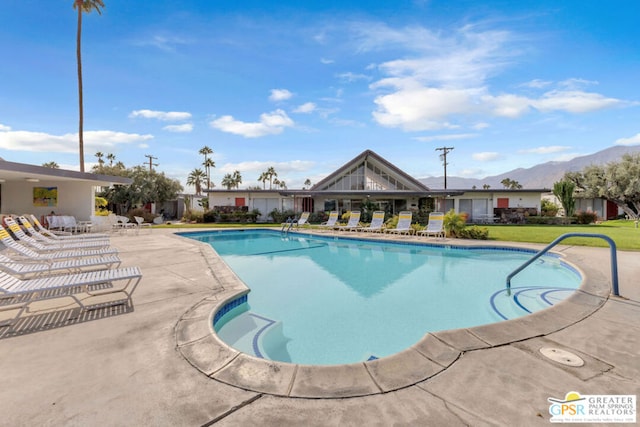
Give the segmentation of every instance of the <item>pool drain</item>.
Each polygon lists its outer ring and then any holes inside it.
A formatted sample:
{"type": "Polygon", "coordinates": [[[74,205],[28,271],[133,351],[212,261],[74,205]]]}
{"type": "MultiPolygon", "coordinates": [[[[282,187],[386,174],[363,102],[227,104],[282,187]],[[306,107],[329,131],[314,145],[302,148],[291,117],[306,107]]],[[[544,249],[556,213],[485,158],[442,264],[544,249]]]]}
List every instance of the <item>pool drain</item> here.
{"type": "Polygon", "coordinates": [[[538,351],[544,356],[558,363],[568,366],[575,367],[579,367],[584,365],[584,360],[575,354],[568,351],[556,348],[548,347],[543,347],[538,351]]]}

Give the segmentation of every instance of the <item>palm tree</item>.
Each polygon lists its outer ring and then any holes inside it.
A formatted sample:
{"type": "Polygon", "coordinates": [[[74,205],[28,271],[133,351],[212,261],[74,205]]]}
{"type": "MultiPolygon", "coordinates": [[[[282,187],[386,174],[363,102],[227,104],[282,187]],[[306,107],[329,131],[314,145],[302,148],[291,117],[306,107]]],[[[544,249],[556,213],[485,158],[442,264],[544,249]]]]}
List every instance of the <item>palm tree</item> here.
{"type": "Polygon", "coordinates": [[[82,76],[81,45],[82,23],[82,13],[89,13],[93,10],[96,10],[101,15],[101,8],[104,8],[104,4],[103,0],[74,0],[73,8],[78,11],[77,32],[77,44],[76,48],[77,60],[78,85],[79,107],[79,147],[80,171],[84,173],[84,152],[83,129],[83,99],[82,76]]]}
{"type": "Polygon", "coordinates": [[[42,166],[45,167],[56,169],[59,169],[59,165],[54,161],[49,161],[51,162],[43,163],[42,166]]]}
{"type": "Polygon", "coordinates": [[[201,195],[202,191],[202,184],[206,177],[206,175],[201,169],[197,168],[191,172],[187,178],[186,184],[190,186],[194,186],[196,195],[201,195]]]}
{"type": "Polygon", "coordinates": [[[306,187],[311,187],[312,183],[310,179],[308,178],[307,178],[304,183],[305,188],[303,189],[306,189],[306,187]]]}
{"type": "Polygon", "coordinates": [[[272,189],[272,185],[274,177],[275,178],[277,178],[278,175],[273,166],[270,166],[265,173],[270,183],[270,189],[272,189]]]}
{"type": "Polygon", "coordinates": [[[269,179],[269,177],[266,172],[264,172],[259,176],[258,181],[261,181],[263,184],[263,189],[266,189],[266,181],[270,180],[269,179]]]}
{"type": "Polygon", "coordinates": [[[234,186],[237,190],[239,187],[239,186],[242,182],[242,178],[241,173],[237,170],[236,169],[233,173],[232,177],[234,186]]]}
{"type": "Polygon", "coordinates": [[[104,154],[101,152],[96,152],[95,157],[99,158],[98,159],[98,162],[99,166],[103,166],[104,164],[104,159],[103,161],[104,154]]]}
{"type": "Polygon", "coordinates": [[[110,165],[108,166],[113,166],[113,163],[116,157],[114,154],[110,153],[106,155],[106,158],[110,161],[110,165]]]}
{"type": "Polygon", "coordinates": [[[205,156],[205,161],[203,162],[203,166],[205,167],[207,179],[207,187],[209,190],[210,186],[210,167],[215,167],[215,163],[211,160],[208,157],[209,154],[213,154],[213,150],[209,147],[205,146],[200,149],[198,153],[205,156]]]}
{"type": "Polygon", "coordinates": [[[234,183],[233,176],[230,174],[226,174],[223,178],[221,184],[223,186],[227,188],[227,190],[232,190],[230,189],[234,187],[234,183]]]}

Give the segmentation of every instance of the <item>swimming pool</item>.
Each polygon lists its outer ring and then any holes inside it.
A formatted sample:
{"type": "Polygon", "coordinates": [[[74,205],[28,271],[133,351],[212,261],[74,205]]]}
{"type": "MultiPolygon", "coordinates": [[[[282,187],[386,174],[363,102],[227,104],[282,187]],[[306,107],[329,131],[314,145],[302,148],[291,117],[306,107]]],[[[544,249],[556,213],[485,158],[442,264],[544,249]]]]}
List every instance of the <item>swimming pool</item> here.
{"type": "Polygon", "coordinates": [[[241,296],[220,310],[215,319],[215,328],[219,336],[231,346],[243,352],[268,359],[304,364],[325,365],[349,363],[377,358],[396,353],[412,345],[429,332],[486,324],[517,317],[548,307],[568,296],[580,285],[581,277],[576,271],[553,256],[545,256],[516,276],[512,282],[513,295],[509,298],[504,290],[506,276],[532,256],[533,252],[502,248],[461,248],[407,243],[403,244],[292,233],[287,236],[269,230],[243,231],[234,230],[180,234],[210,244],[251,290],[248,296],[241,296]]]}

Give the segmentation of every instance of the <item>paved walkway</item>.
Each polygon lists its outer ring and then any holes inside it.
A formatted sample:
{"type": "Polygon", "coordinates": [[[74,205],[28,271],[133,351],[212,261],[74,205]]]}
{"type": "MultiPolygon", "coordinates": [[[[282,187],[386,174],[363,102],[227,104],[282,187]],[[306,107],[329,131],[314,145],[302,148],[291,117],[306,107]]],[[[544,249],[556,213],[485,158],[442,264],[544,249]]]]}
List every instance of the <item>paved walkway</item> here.
{"type": "MultiPolygon", "coordinates": [[[[72,304],[54,310],[34,303],[28,315],[13,327],[16,334],[0,327],[0,425],[100,425],[104,426],[141,425],[197,426],[202,425],[352,425],[549,425],[548,397],[562,398],[569,390],[585,394],[640,394],[640,253],[618,252],[621,298],[594,297],[590,294],[556,316],[565,322],[581,310],[584,315],[559,329],[514,342],[498,342],[510,334],[522,335],[522,324],[496,336],[492,331],[470,333],[480,344],[469,349],[469,336],[457,341],[460,334],[435,336],[444,346],[438,354],[426,354],[430,350],[418,349],[426,358],[441,362],[439,374],[395,388],[396,371],[411,372],[413,356],[385,366],[367,368],[375,383],[391,390],[359,397],[335,398],[293,398],[256,390],[255,384],[269,384],[283,379],[282,366],[271,362],[273,377],[264,378],[265,372],[250,364],[238,364],[232,374],[250,383],[246,390],[231,385],[229,376],[215,379],[220,370],[213,367],[228,354],[202,353],[210,348],[190,345],[207,330],[208,309],[237,291],[232,277],[213,260],[210,249],[199,243],[173,235],[172,230],[155,230],[135,236],[112,236],[112,244],[118,248],[125,265],[138,265],[145,275],[133,297],[134,306],[80,313],[72,304]],[[570,351],[586,361],[583,367],[568,367],[545,358],[538,351],[541,347],[554,347],[570,351]],[[451,363],[444,363],[453,351],[457,355],[451,363]]],[[[608,249],[561,246],[560,250],[589,276],[588,291],[608,286],[610,277],[608,249]]],[[[349,390],[349,377],[324,376],[326,389],[349,390]]],[[[300,384],[297,390],[323,390],[322,384],[310,382],[300,384]]],[[[527,326],[534,330],[549,319],[540,318],[527,326]]],[[[298,369],[294,376],[298,382],[306,374],[298,369]]],[[[425,367],[421,358],[418,371],[425,367]]]]}

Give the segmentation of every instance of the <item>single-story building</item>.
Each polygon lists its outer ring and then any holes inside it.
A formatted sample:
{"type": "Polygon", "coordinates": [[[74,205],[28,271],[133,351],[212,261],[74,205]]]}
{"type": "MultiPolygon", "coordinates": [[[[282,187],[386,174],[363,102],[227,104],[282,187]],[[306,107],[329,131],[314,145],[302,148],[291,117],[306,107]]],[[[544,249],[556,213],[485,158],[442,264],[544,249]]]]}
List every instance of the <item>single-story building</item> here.
{"type": "Polygon", "coordinates": [[[89,220],[94,213],[96,188],[108,186],[113,184],[130,185],[133,181],[129,178],[103,175],[38,166],[6,161],[0,158],[0,214],[33,214],[40,218],[53,212],[59,215],[70,215],[75,217],[79,220],[89,220]]]}
{"type": "Polygon", "coordinates": [[[205,190],[209,197],[209,207],[230,206],[245,207],[250,210],[258,209],[264,221],[274,209],[281,211],[292,210],[296,212],[308,211],[312,212],[337,210],[341,212],[361,209],[364,203],[372,203],[379,209],[395,214],[403,210],[416,210],[424,208],[446,212],[453,208],[458,213],[466,212],[471,222],[490,222],[495,218],[508,222],[514,222],[528,214],[539,215],[541,203],[541,195],[550,191],[549,189],[522,189],[518,190],[498,189],[431,189],[426,186],[371,150],[366,150],[313,186],[309,189],[247,190],[205,190]]]}

